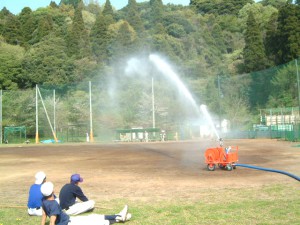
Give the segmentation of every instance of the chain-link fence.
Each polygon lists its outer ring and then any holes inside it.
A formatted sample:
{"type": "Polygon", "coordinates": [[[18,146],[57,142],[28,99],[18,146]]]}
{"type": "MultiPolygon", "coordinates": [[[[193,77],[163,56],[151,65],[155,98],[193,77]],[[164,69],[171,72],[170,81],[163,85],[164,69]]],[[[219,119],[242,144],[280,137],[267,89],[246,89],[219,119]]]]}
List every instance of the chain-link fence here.
{"type": "MultiPolygon", "coordinates": [[[[299,140],[299,78],[297,61],[293,61],[284,65],[258,72],[233,76],[223,74],[216,76],[204,76],[194,80],[189,80],[184,75],[170,74],[177,77],[163,76],[162,72],[154,68],[134,70],[134,75],[130,75],[122,70],[112,71],[106,75],[99,75],[99,80],[87,81],[81,83],[64,85],[39,85],[33,89],[14,91],[1,91],[1,128],[2,143],[4,142],[3,133],[5,127],[26,127],[26,137],[30,142],[52,140],[61,142],[112,141],[120,139],[118,129],[159,129],[164,136],[166,140],[182,140],[203,137],[211,137],[216,136],[210,126],[213,125],[220,137],[235,138],[280,138],[292,141],[299,140]],[[213,121],[212,125],[195,105],[207,104],[213,121]],[[182,87],[186,83],[186,90],[182,87]],[[190,91],[190,96],[185,93],[190,91]]],[[[156,137],[152,139],[160,140],[156,137]]]]}

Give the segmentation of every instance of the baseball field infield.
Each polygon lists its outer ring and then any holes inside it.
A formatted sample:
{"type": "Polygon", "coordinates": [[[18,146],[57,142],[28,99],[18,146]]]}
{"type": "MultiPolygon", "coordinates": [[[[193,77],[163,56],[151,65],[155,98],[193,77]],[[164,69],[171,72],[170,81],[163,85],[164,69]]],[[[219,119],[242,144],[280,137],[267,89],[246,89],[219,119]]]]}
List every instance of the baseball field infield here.
{"type": "MultiPolygon", "coordinates": [[[[0,148],[0,221],[0,225],[21,224],[39,224],[39,218],[29,217],[26,213],[26,207],[29,187],[34,181],[34,174],[41,169],[47,174],[47,181],[53,181],[57,195],[62,186],[69,181],[70,174],[79,173],[85,179],[81,186],[87,196],[96,201],[96,213],[112,213],[122,208],[124,204],[128,204],[133,215],[132,220],[127,224],[222,224],[226,223],[237,224],[297,224],[300,220],[300,182],[285,175],[239,167],[235,170],[229,171],[218,169],[214,171],[207,171],[204,156],[205,150],[209,147],[215,147],[219,144],[212,140],[199,140],[195,141],[173,142],[133,143],[121,143],[103,144],[97,143],[75,144],[55,144],[21,145],[13,146],[5,145],[0,148]]],[[[224,145],[239,146],[239,163],[247,164],[287,171],[293,174],[300,175],[300,148],[296,143],[274,140],[225,140],[224,145]]]]}

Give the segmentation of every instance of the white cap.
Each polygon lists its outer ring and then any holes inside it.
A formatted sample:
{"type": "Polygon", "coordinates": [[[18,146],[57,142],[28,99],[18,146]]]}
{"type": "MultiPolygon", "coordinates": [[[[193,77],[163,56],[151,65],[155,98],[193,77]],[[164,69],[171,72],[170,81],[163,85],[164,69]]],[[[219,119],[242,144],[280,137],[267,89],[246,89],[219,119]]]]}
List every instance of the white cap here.
{"type": "Polygon", "coordinates": [[[42,184],[45,178],[46,178],[46,174],[42,171],[38,172],[37,172],[35,176],[36,182],[35,180],[35,184],[42,184]]]}
{"type": "Polygon", "coordinates": [[[53,192],[54,186],[52,182],[44,182],[46,183],[42,184],[41,189],[42,194],[46,197],[50,196],[53,192]]]}

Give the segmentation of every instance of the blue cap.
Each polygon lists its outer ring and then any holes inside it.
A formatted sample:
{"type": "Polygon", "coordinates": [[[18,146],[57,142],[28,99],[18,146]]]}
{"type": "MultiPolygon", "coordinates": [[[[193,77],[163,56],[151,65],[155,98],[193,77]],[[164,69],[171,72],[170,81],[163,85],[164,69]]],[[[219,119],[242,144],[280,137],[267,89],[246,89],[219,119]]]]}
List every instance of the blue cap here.
{"type": "Polygon", "coordinates": [[[83,178],[79,176],[81,175],[79,174],[73,174],[71,177],[71,182],[83,182],[83,178]]]}

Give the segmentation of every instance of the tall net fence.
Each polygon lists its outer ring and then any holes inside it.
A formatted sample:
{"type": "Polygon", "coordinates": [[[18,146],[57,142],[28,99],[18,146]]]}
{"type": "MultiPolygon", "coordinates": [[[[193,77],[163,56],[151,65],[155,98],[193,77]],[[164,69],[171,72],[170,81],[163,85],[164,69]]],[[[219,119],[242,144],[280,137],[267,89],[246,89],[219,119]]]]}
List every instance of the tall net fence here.
{"type": "Polygon", "coordinates": [[[1,104],[2,143],[5,142],[3,132],[6,127],[26,127],[26,141],[35,142],[38,133],[38,141],[56,140],[62,142],[111,141],[120,141],[126,134],[119,131],[131,129],[129,137],[145,137],[139,133],[133,134],[135,130],[140,132],[151,131],[154,127],[156,131],[150,134],[152,140],[172,140],[182,140],[202,137],[207,138],[216,138],[211,126],[213,125],[220,137],[231,138],[282,138],[293,141],[300,139],[299,128],[299,80],[296,61],[290,63],[259,72],[234,76],[223,74],[216,76],[204,76],[198,79],[191,80],[184,75],[170,73],[178,78],[162,75],[162,73],[153,67],[149,69],[145,68],[139,69],[128,75],[127,71],[117,69],[106,74],[99,74],[99,80],[86,81],[74,84],[52,86],[48,85],[38,85],[35,89],[15,91],[2,91],[1,104]],[[200,107],[201,103],[207,105],[211,117],[212,125],[201,112],[200,107]]]}
{"type": "Polygon", "coordinates": [[[228,106],[233,109],[230,117],[232,122],[237,122],[237,124],[233,124],[232,128],[237,127],[241,128],[241,120],[246,121],[244,129],[232,129],[228,136],[234,137],[263,138],[272,138],[283,139],[291,141],[295,141],[300,140],[299,132],[300,116],[300,94],[299,71],[299,58],[286,64],[278,66],[262,71],[245,74],[230,78],[223,76],[219,85],[219,91],[225,94],[221,98],[228,98],[223,105],[224,109],[227,109],[227,115],[231,114],[228,106]],[[240,96],[234,97],[235,94],[229,92],[234,92],[240,96]],[[228,101],[232,101],[231,105],[228,101]]]}

